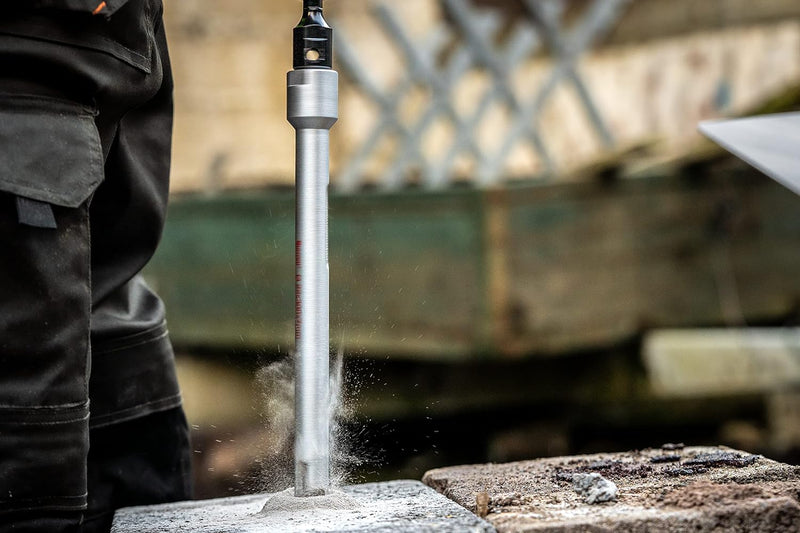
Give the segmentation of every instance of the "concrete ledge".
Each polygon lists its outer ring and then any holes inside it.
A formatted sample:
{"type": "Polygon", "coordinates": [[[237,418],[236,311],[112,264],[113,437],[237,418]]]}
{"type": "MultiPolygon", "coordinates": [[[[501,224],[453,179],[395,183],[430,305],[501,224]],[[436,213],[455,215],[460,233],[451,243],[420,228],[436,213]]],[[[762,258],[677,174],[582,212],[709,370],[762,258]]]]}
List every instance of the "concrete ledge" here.
{"type": "Polygon", "coordinates": [[[756,393],[767,393],[800,386],[800,328],[715,328],[711,329],[673,329],[655,330],[646,336],[643,349],[644,360],[655,394],[666,397],[691,397],[756,393]]]}
{"type": "Polygon", "coordinates": [[[432,470],[423,477],[424,482],[466,508],[483,516],[496,527],[498,532],[677,532],[800,531],[800,467],[786,465],[761,457],[721,447],[684,447],[677,445],[633,452],[553,458],[503,464],[470,465],[432,470]],[[587,474],[599,474],[616,485],[617,493],[610,502],[587,504],[585,494],[573,489],[573,480],[587,474]]]}
{"type": "Polygon", "coordinates": [[[114,518],[112,533],[190,533],[262,533],[266,531],[283,533],[313,531],[324,532],[453,532],[494,533],[494,527],[417,481],[393,481],[343,487],[342,491],[356,502],[356,506],[347,509],[318,507],[312,502],[300,509],[291,510],[285,505],[278,506],[278,510],[264,514],[260,512],[272,494],[261,494],[221,499],[183,502],[153,506],[134,507],[118,510],[114,518]]]}

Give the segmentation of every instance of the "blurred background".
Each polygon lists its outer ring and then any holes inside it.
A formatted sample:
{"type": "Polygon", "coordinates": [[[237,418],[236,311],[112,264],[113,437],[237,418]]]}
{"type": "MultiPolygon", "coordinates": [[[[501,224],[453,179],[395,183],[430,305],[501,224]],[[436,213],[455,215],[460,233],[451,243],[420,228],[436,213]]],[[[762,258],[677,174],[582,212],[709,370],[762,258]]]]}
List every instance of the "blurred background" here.
{"type": "MultiPolygon", "coordinates": [[[[408,0],[328,0],[325,13],[336,31],[336,67],[341,77],[339,122],[332,131],[330,254],[332,351],[345,359],[339,456],[351,482],[420,477],[427,469],[447,465],[659,446],[664,443],[724,444],[798,464],[800,452],[800,198],[701,138],[695,129],[700,120],[793,110],[800,108],[800,4],[795,0],[408,0]]],[[[171,207],[161,248],[145,275],[166,301],[195,452],[197,497],[213,497],[286,487],[287,405],[285,362],[291,356],[294,332],[294,132],[285,119],[285,73],[291,69],[291,30],[300,16],[300,1],[166,2],[166,21],[176,80],[176,112],[171,207]]]]}

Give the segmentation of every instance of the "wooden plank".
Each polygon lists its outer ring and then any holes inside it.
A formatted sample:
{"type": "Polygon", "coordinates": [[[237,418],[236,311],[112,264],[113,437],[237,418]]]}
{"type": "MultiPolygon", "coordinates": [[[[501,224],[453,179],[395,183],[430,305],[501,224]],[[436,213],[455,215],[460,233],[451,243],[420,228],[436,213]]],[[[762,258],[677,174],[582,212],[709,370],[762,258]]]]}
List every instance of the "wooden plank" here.
{"type": "Polygon", "coordinates": [[[756,4],[747,0],[718,0],[714,2],[699,2],[695,0],[636,0],[631,2],[624,16],[600,46],[615,45],[679,36],[694,32],[699,32],[739,26],[749,26],[783,21],[800,18],[800,3],[793,0],[759,0],[756,4]]]}
{"type": "Polygon", "coordinates": [[[800,250],[797,245],[799,237],[800,199],[758,174],[744,169],[737,174],[692,183],[666,180],[628,181],[612,187],[599,186],[513,194],[509,198],[511,272],[515,337],[500,343],[508,353],[553,352],[604,345],[635,336],[647,328],[739,323],[743,319],[770,319],[790,312],[800,292],[800,250]]]}
{"type": "Polygon", "coordinates": [[[481,221],[482,196],[473,190],[447,194],[428,194],[372,195],[335,198],[332,209],[330,256],[331,270],[333,343],[357,351],[420,353],[444,357],[459,357],[486,344],[485,333],[480,326],[485,320],[483,245],[481,221]]]}
{"type": "MultiPolygon", "coordinates": [[[[331,335],[334,350],[419,353],[437,357],[457,357],[487,343],[485,333],[476,328],[487,311],[483,295],[481,197],[473,191],[438,195],[412,194],[332,198],[330,231],[331,335]]],[[[267,348],[287,351],[293,344],[294,253],[293,194],[251,194],[212,198],[179,198],[172,204],[162,246],[146,274],[168,304],[170,328],[175,343],[194,346],[267,348]]]]}
{"type": "MultiPolygon", "coordinates": [[[[332,198],[330,239],[332,348],[379,357],[390,353],[410,358],[438,360],[559,353],[611,345],[655,327],[681,327],[775,320],[792,312],[800,298],[800,199],[756,172],[741,169],[710,178],[711,171],[695,171],[694,178],[666,177],[624,181],[609,185],[590,184],[526,187],[489,192],[466,190],[432,193],[371,194],[332,198]]],[[[289,351],[293,343],[293,195],[274,192],[176,199],[171,208],[163,244],[146,274],[166,300],[173,339],[180,345],[289,351]]]]}
{"type": "MultiPolygon", "coordinates": [[[[747,26],[784,21],[791,19],[800,19],[800,4],[794,0],[759,0],[756,5],[750,0],[719,0],[712,2],[699,2],[695,0],[632,0],[612,30],[599,44],[600,47],[626,44],[684,35],[688,33],[720,29],[737,26],[747,26]]],[[[520,0],[472,0],[476,5],[500,9],[511,18],[516,17],[522,8],[520,0]]],[[[573,18],[589,4],[589,0],[569,0],[567,4],[567,18],[573,18]]]]}

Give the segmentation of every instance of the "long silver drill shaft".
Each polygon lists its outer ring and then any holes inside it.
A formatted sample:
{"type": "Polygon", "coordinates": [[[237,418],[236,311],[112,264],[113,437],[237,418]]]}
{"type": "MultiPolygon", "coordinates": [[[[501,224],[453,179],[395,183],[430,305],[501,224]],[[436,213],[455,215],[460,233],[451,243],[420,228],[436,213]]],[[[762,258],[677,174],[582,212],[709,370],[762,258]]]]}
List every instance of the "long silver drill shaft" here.
{"type": "Polygon", "coordinates": [[[296,279],[295,322],[296,345],[295,366],[295,496],[321,495],[328,490],[330,481],[330,434],[329,325],[328,218],[329,151],[329,131],[338,118],[338,74],[330,68],[332,32],[322,17],[322,0],[304,0],[304,17],[295,31],[294,70],[288,73],[287,118],[296,131],[296,279]]]}

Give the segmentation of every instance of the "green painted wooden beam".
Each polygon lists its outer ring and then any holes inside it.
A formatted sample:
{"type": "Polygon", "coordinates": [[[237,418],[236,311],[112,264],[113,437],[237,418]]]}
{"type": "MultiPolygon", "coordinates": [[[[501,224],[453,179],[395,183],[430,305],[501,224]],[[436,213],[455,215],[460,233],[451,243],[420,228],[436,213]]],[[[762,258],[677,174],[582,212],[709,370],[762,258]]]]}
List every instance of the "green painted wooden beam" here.
{"type": "MultiPolygon", "coordinates": [[[[493,191],[458,190],[436,193],[365,194],[331,199],[330,248],[332,349],[375,357],[400,356],[425,360],[448,360],[555,354],[610,345],[654,327],[739,324],[742,318],[769,322],[795,311],[800,296],[800,199],[756,172],[737,167],[732,171],[620,181],[610,185],[592,184],[520,187],[493,191]]],[[[163,242],[146,275],[166,301],[172,338],[177,345],[290,351],[293,344],[293,193],[245,192],[213,197],[177,197],[171,205],[163,242]]]]}
{"type": "MultiPolygon", "coordinates": [[[[481,328],[485,313],[482,255],[481,194],[467,191],[449,194],[414,194],[335,197],[331,200],[330,252],[332,348],[379,353],[423,353],[436,358],[458,357],[488,343],[481,328]]],[[[161,249],[147,270],[147,276],[168,304],[170,329],[176,344],[289,350],[293,344],[294,254],[294,206],[292,193],[231,194],[215,198],[178,198],[172,203],[161,249]]]]}

